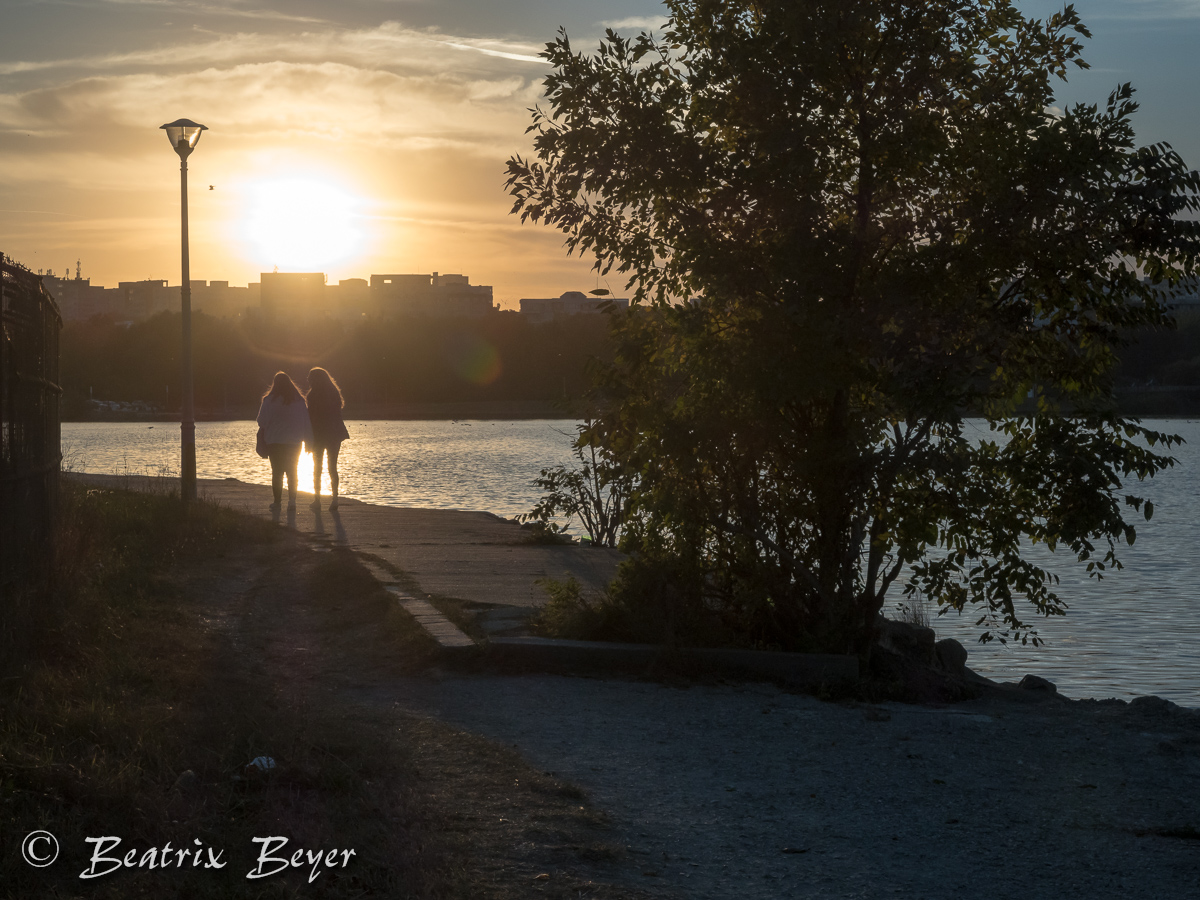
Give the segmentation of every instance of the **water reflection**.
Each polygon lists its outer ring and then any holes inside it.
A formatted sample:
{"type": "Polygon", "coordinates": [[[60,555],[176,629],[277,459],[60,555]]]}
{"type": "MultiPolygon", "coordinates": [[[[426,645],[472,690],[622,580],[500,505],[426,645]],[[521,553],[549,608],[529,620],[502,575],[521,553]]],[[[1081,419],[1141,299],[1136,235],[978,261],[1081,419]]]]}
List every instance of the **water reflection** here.
{"type": "Polygon", "coordinates": [[[972,611],[940,617],[931,622],[941,636],[957,637],[970,651],[969,665],[983,674],[1004,680],[1016,680],[1028,672],[1053,680],[1066,695],[1074,697],[1128,697],[1153,693],[1187,706],[1200,707],[1200,608],[1196,603],[1196,543],[1200,533],[1200,422],[1183,420],[1145,421],[1150,429],[1183,435],[1186,443],[1169,451],[1179,462],[1152,480],[1127,484],[1125,492],[1144,496],[1155,504],[1155,514],[1149,523],[1136,513],[1128,517],[1138,530],[1134,546],[1118,545],[1118,555],[1125,567],[1097,581],[1065,553],[1043,555],[1048,567],[1062,579],[1057,591],[1068,603],[1068,616],[1037,620],[1038,633],[1048,644],[1043,647],[975,643],[981,630],[972,611]]]}
{"type": "MultiPolygon", "coordinates": [[[[531,483],[542,468],[572,461],[568,445],[575,426],[569,420],[534,420],[509,423],[477,421],[347,422],[352,438],[343,444],[339,461],[341,495],[383,505],[486,510],[508,517],[527,512],[540,496],[531,483]]],[[[64,423],[62,435],[64,465],[75,470],[111,474],[178,475],[179,427],[168,423],[64,423]]],[[[256,425],[250,421],[196,423],[198,478],[234,478],[254,484],[270,484],[270,465],[254,453],[256,425]]],[[[301,492],[313,491],[313,458],[305,451],[299,462],[298,481],[301,492]]],[[[327,505],[331,489],[327,470],[322,473],[321,494],[327,505]]]]}

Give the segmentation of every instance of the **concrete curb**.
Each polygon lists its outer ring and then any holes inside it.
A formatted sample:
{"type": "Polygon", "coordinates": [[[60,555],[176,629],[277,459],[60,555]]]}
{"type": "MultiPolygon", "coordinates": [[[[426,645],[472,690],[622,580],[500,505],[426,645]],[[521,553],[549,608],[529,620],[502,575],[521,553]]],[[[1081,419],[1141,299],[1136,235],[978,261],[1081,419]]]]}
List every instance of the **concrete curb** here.
{"type": "Polygon", "coordinates": [[[492,638],[484,647],[485,657],[494,661],[519,664],[531,667],[571,671],[644,673],[658,664],[674,661],[718,669],[731,674],[747,674],[778,679],[797,685],[829,684],[857,680],[859,673],[858,658],[850,656],[728,649],[683,648],[672,651],[656,645],[581,641],[528,637],[492,638]]]}
{"type": "Polygon", "coordinates": [[[472,639],[460,630],[439,611],[426,601],[406,594],[396,587],[387,585],[386,589],[395,596],[403,608],[413,616],[421,627],[436,640],[443,651],[459,651],[476,648],[476,644],[472,639]]]}
{"type": "Polygon", "coordinates": [[[412,596],[395,584],[390,573],[374,561],[360,558],[365,566],[436,641],[443,650],[459,655],[478,647],[486,660],[541,671],[599,674],[644,674],[662,665],[677,665],[715,669],[734,676],[766,677],[799,686],[814,686],[855,681],[859,676],[858,658],[850,656],[728,649],[681,648],[670,651],[660,645],[583,641],[530,637],[492,637],[480,646],[427,601],[412,596]]]}

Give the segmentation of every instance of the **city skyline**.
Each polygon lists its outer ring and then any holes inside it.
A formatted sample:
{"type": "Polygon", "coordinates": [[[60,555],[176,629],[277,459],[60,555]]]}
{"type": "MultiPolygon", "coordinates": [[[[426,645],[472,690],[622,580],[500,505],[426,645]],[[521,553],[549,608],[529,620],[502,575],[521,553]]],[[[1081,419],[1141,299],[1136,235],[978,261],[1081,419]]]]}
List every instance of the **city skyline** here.
{"type": "MultiPolygon", "coordinates": [[[[620,275],[597,280],[589,258],[566,257],[558,232],[519,222],[503,189],[505,159],[529,150],[528,108],[538,102],[547,67],[536,55],[561,24],[579,49],[591,49],[605,26],[627,33],[661,26],[665,8],[648,0],[608,0],[604,5],[518,0],[501,6],[464,0],[437,3],[374,0],[199,4],[162,0],[101,0],[93,3],[8,2],[0,49],[0,250],[32,270],[73,270],[77,259],[95,283],[162,278],[178,281],[178,162],[157,126],[183,115],[209,126],[189,164],[192,272],[248,285],[263,271],[325,271],[332,282],[367,272],[486,272],[500,307],[513,310],[521,297],[555,296],[566,288],[627,290],[620,275]]],[[[1200,126],[1187,111],[1198,77],[1190,66],[1191,49],[1200,33],[1199,0],[1087,0],[1076,5],[1093,34],[1084,54],[1092,66],[1061,86],[1058,104],[1101,103],[1119,82],[1133,81],[1143,108],[1135,118],[1140,143],[1169,141],[1193,167],[1200,166],[1200,126]]],[[[1019,7],[1029,15],[1046,16],[1062,4],[1024,2],[1019,7]]]]}
{"type": "MultiPolygon", "coordinates": [[[[192,310],[219,317],[240,317],[244,315],[351,318],[405,314],[470,317],[505,311],[519,313],[541,322],[581,313],[599,313],[608,303],[627,308],[628,299],[569,290],[546,297],[521,297],[515,306],[506,310],[495,302],[492,285],[471,284],[470,275],[434,271],[430,273],[372,273],[366,278],[358,276],[331,281],[325,272],[272,272],[260,272],[259,279],[242,286],[221,279],[189,278],[192,310]]],[[[74,273],[36,272],[56,302],[64,320],[79,322],[101,315],[126,325],[165,311],[178,310],[181,284],[165,279],[120,280],[113,286],[92,283],[91,277],[83,277],[78,264],[74,273]]]]}

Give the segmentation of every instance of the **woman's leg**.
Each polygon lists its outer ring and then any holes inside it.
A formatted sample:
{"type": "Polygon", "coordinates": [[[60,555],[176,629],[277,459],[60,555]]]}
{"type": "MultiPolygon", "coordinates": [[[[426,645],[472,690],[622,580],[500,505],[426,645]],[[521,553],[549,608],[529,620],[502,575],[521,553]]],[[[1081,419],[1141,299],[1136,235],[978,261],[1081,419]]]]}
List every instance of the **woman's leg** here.
{"type": "Polygon", "coordinates": [[[287,451],[286,472],[288,480],[288,495],[289,499],[288,508],[295,509],[295,497],[297,490],[297,478],[299,458],[301,451],[301,444],[284,445],[287,451]]]}
{"type": "Polygon", "coordinates": [[[339,485],[339,476],[337,467],[337,463],[340,450],[340,442],[332,444],[327,448],[329,464],[328,466],[331,484],[331,488],[332,500],[329,508],[333,510],[338,507],[339,485]]]}
{"type": "MultiPolygon", "coordinates": [[[[319,509],[320,505],[320,492],[322,473],[322,465],[325,448],[315,445],[312,449],[314,464],[314,500],[310,507],[314,509],[319,509]]],[[[332,471],[332,461],[331,463],[331,473],[332,471]]]]}
{"type": "Polygon", "coordinates": [[[286,455],[287,445],[277,444],[268,444],[267,450],[272,472],[272,488],[275,506],[281,505],[283,479],[286,463],[286,455]]]}

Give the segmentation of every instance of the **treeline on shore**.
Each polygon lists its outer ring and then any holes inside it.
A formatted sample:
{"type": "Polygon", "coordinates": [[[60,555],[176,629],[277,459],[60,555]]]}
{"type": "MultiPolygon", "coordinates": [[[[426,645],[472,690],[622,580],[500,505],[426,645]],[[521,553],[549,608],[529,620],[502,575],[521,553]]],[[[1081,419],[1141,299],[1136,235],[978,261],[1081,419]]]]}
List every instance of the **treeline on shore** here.
{"type": "MultiPolygon", "coordinates": [[[[329,318],[286,323],[254,317],[235,320],[193,315],[193,362],[197,413],[199,418],[251,418],[275,371],[286,370],[301,384],[308,369],[317,364],[332,371],[346,393],[348,415],[363,418],[447,418],[547,416],[562,411],[562,399],[580,397],[587,388],[589,360],[610,356],[606,316],[578,316],[547,323],[532,323],[516,313],[504,312],[485,318],[407,318],[365,321],[350,325],[329,318]]],[[[181,395],[181,321],[178,313],[164,313],[130,326],[102,317],[65,324],[60,345],[64,420],[84,420],[112,416],[114,404],[140,404],[140,415],[176,415],[181,395]]],[[[1120,408],[1131,414],[1200,414],[1200,310],[1184,309],[1176,312],[1177,329],[1139,331],[1123,349],[1115,380],[1120,408]]]]}
{"type": "Polygon", "coordinates": [[[1129,335],[1127,344],[1119,349],[1121,360],[1114,375],[1117,405],[1121,412],[1128,415],[1151,416],[1200,415],[1200,308],[1185,307],[1174,312],[1176,327],[1172,329],[1141,329],[1129,335]]]}
{"type": "Polygon", "coordinates": [[[1185,308],[1174,311],[1176,329],[1140,330],[1134,333],[1130,344],[1122,349],[1117,381],[1119,386],[1151,385],[1189,387],[1200,387],[1200,308],[1185,308]]]}
{"type": "MultiPolygon", "coordinates": [[[[516,313],[505,312],[482,318],[405,318],[363,321],[349,325],[329,318],[290,322],[254,317],[234,320],[194,314],[192,328],[194,387],[197,418],[252,418],[275,371],[285,370],[304,388],[308,369],[320,365],[334,374],[346,395],[347,415],[358,417],[428,416],[472,417],[472,410],[489,409],[544,414],[561,407],[564,398],[580,396],[585,391],[589,361],[609,354],[607,316],[583,315],[545,323],[532,323],[516,313]]],[[[177,313],[164,313],[130,326],[102,317],[66,324],[61,335],[61,376],[64,420],[104,418],[121,404],[138,404],[141,412],[168,414],[178,411],[181,395],[181,316],[177,313]]]]}

